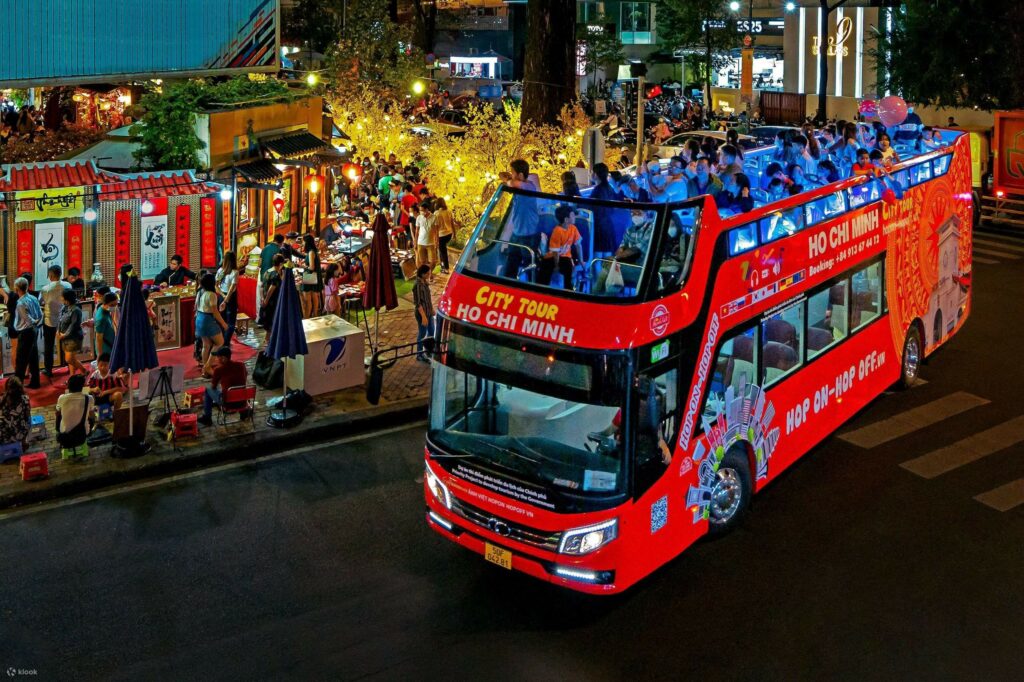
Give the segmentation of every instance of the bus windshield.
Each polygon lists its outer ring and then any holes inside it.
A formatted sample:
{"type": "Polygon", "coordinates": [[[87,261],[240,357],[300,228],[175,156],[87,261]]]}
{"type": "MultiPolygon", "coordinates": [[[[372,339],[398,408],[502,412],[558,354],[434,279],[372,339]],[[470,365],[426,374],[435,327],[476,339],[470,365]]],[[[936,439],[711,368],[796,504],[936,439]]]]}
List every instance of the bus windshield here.
{"type": "Polygon", "coordinates": [[[652,272],[658,292],[680,285],[684,277],[699,209],[696,204],[688,206],[616,202],[544,194],[509,188],[503,186],[489,205],[464,253],[459,270],[597,297],[633,298],[642,295],[644,284],[652,272]]]}
{"type": "Polygon", "coordinates": [[[530,352],[531,348],[507,347],[493,341],[455,333],[448,338],[445,363],[434,366],[428,439],[441,451],[432,455],[453,472],[471,482],[543,507],[560,508],[559,495],[594,496],[622,493],[626,488],[626,454],[621,442],[623,423],[620,410],[627,383],[628,363],[625,357],[596,354],[565,358],[530,352]]]}

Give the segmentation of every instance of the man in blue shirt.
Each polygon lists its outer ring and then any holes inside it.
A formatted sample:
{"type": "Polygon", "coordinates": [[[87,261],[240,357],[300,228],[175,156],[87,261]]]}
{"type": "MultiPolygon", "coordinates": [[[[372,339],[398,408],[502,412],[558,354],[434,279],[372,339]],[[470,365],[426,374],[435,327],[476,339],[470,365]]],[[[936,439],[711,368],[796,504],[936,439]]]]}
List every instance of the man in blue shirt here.
{"type": "MultiPolygon", "coordinates": [[[[506,261],[503,276],[512,279],[517,279],[521,267],[530,262],[528,252],[532,251],[536,255],[540,245],[540,217],[536,198],[520,195],[513,195],[510,212],[500,239],[509,243],[504,246],[506,253],[506,261]]],[[[510,172],[499,175],[507,186],[538,192],[540,188],[529,179],[529,165],[524,159],[516,159],[510,163],[510,172]]]]}
{"type": "Polygon", "coordinates": [[[37,299],[28,292],[28,280],[21,276],[15,282],[15,288],[18,295],[18,300],[15,311],[15,329],[18,334],[18,345],[15,366],[15,375],[25,384],[26,388],[40,388],[39,378],[40,374],[37,337],[37,327],[42,324],[43,316],[41,307],[37,299]],[[31,381],[25,382],[26,370],[30,373],[31,381]]]}

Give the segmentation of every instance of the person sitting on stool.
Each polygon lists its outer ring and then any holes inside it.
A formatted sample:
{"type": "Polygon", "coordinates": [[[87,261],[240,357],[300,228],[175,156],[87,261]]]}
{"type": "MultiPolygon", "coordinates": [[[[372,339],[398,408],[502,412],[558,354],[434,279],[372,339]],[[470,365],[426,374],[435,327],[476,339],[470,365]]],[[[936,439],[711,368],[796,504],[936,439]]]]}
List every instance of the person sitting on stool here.
{"type": "Polygon", "coordinates": [[[122,377],[117,373],[111,373],[109,367],[110,353],[102,353],[98,358],[96,364],[97,368],[88,379],[88,385],[91,394],[94,398],[96,405],[110,404],[115,411],[120,408],[123,401],[123,397],[126,385],[122,377]]]}
{"type": "Polygon", "coordinates": [[[205,388],[203,406],[203,414],[196,421],[206,426],[212,425],[212,410],[214,405],[220,404],[224,391],[233,387],[244,387],[247,382],[247,370],[245,364],[231,359],[232,353],[230,347],[222,346],[213,350],[211,354],[211,362],[212,368],[211,385],[205,388]]]}

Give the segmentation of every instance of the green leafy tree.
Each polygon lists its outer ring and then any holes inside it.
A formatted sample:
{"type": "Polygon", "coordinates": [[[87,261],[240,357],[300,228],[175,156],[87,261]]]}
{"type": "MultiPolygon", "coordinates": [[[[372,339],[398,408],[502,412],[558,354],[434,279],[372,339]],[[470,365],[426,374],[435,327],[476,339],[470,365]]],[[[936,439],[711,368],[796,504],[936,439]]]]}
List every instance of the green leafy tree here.
{"type": "Polygon", "coordinates": [[[738,41],[734,17],[723,0],[664,0],[658,7],[658,38],[667,48],[699,51],[700,59],[688,60],[691,67],[696,66],[696,81],[703,84],[705,89],[705,102],[710,105],[711,75],[729,62],[726,52],[738,46],[738,41]]]}
{"type": "Polygon", "coordinates": [[[269,78],[240,76],[217,84],[211,84],[201,80],[178,81],[165,83],[162,89],[149,92],[141,98],[138,109],[141,113],[138,121],[130,130],[131,135],[139,137],[140,146],[134,155],[136,163],[160,170],[198,168],[200,164],[198,153],[204,147],[195,130],[197,114],[205,109],[292,99],[294,95],[284,82],[269,78]]]}
{"type": "Polygon", "coordinates": [[[604,66],[621,63],[625,58],[622,42],[615,31],[614,22],[603,15],[598,15],[595,19],[584,25],[577,27],[577,43],[582,52],[582,63],[586,74],[593,74],[596,82],[596,70],[604,66]]]}
{"type": "Polygon", "coordinates": [[[341,31],[343,19],[344,0],[300,0],[285,11],[282,18],[282,37],[285,43],[307,46],[318,52],[324,52],[333,42],[341,31]]]}
{"type": "Polygon", "coordinates": [[[328,53],[329,67],[332,82],[329,87],[337,94],[356,92],[362,83],[380,92],[398,96],[407,93],[412,83],[421,76],[425,68],[424,55],[414,44],[414,27],[410,24],[401,24],[393,19],[391,0],[347,0],[344,28],[328,53]]]}
{"type": "Polygon", "coordinates": [[[892,32],[877,31],[877,48],[870,52],[879,65],[879,90],[899,93],[908,100],[945,107],[977,107],[988,110],[1024,108],[1024,50],[1020,49],[1024,35],[1024,3],[1014,0],[908,0],[902,8],[885,10],[892,13],[892,32]]]}

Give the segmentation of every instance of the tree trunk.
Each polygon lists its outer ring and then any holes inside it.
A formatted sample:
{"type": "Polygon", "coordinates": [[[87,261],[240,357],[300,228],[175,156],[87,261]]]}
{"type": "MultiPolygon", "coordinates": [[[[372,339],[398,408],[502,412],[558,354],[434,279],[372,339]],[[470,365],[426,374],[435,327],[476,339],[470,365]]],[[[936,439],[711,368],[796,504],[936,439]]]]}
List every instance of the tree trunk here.
{"type": "Polygon", "coordinates": [[[417,38],[421,49],[427,54],[433,54],[436,31],[437,5],[436,0],[414,0],[414,6],[417,17],[417,38]],[[424,2],[429,2],[428,6],[424,7],[424,2]]]}
{"type": "Polygon", "coordinates": [[[572,38],[576,33],[576,0],[528,0],[527,36],[524,78],[523,119],[531,123],[550,124],[557,123],[562,107],[575,99],[575,89],[576,41],[572,38]]]}

